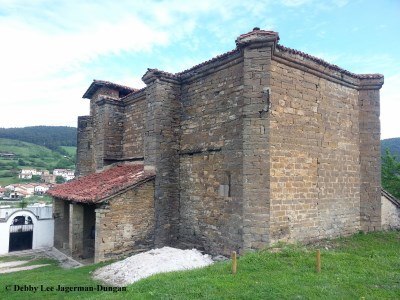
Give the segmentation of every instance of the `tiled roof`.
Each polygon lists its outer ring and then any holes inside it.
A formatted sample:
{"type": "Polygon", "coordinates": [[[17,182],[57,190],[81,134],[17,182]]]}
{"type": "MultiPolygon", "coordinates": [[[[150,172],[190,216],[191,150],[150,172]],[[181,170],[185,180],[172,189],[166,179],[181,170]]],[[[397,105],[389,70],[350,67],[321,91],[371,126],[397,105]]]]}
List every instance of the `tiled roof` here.
{"type": "Polygon", "coordinates": [[[93,82],[92,83],[84,94],[83,97],[84,98],[90,99],[94,94],[97,90],[99,88],[103,86],[104,86],[115,89],[121,92],[122,92],[123,96],[124,96],[130,93],[137,91],[137,89],[122,85],[114,83],[108,81],[98,80],[93,80],[93,82]]]}
{"type": "Polygon", "coordinates": [[[49,190],[47,193],[51,196],[65,200],[86,203],[95,203],[100,202],[104,199],[132,186],[136,185],[151,179],[155,176],[155,172],[145,172],[143,164],[131,165],[126,164],[116,166],[98,173],[94,173],[57,186],[49,190]]]}
{"type": "Polygon", "coordinates": [[[400,208],[400,200],[396,198],[388,192],[386,190],[382,189],[381,190],[381,195],[385,197],[395,205],[400,208]]]}
{"type": "Polygon", "coordinates": [[[175,75],[179,77],[188,73],[190,73],[201,67],[218,61],[223,60],[230,56],[240,52],[240,50],[238,49],[234,49],[232,50],[227,52],[219,55],[201,63],[194,66],[190,68],[175,74],[175,75]]]}
{"type": "Polygon", "coordinates": [[[323,66],[327,67],[331,69],[359,79],[378,79],[383,78],[383,74],[355,74],[343,69],[336,65],[327,62],[322,59],[316,57],[300,51],[283,46],[279,44],[277,44],[276,48],[280,51],[289,53],[294,55],[298,55],[305,58],[315,62],[323,66]]]}
{"type": "MultiPolygon", "coordinates": [[[[284,52],[302,57],[315,62],[319,64],[332,70],[340,72],[354,78],[363,79],[378,79],[383,78],[383,74],[355,74],[348,71],[336,65],[327,62],[317,57],[308,54],[298,50],[293,49],[283,46],[278,43],[276,47],[280,52],[284,52]]],[[[240,52],[240,50],[237,46],[237,48],[217,56],[192,67],[183,71],[174,74],[156,69],[147,69],[149,71],[161,74],[165,76],[181,80],[183,76],[194,72],[198,69],[204,66],[220,61],[224,60],[230,56],[234,55],[240,52]]],[[[279,37],[277,32],[271,31],[259,30],[259,29],[240,35],[238,39],[257,34],[276,36],[278,42],[279,37]]]]}
{"type": "MultiPolygon", "coordinates": [[[[319,58],[300,51],[283,46],[277,43],[276,48],[278,52],[287,53],[298,56],[317,63],[334,71],[336,71],[354,78],[363,79],[383,79],[383,74],[354,74],[336,65],[327,62],[319,58]]],[[[142,78],[143,79],[150,72],[156,75],[159,75],[171,78],[179,81],[184,79],[187,76],[195,74],[197,70],[205,66],[222,61],[233,55],[240,53],[240,47],[236,47],[235,49],[210,59],[183,71],[176,73],[171,73],[156,69],[149,69],[142,78]]],[[[143,89],[140,90],[106,81],[94,80],[94,81],[85,93],[83,98],[90,98],[100,86],[106,86],[117,89],[123,92],[122,97],[118,100],[124,100],[131,94],[142,91],[143,89]]],[[[259,35],[264,36],[268,35],[276,37],[276,41],[279,41],[279,37],[278,32],[262,30],[258,28],[254,28],[253,30],[247,33],[240,35],[237,40],[244,39],[253,35],[255,36],[259,35]]]]}

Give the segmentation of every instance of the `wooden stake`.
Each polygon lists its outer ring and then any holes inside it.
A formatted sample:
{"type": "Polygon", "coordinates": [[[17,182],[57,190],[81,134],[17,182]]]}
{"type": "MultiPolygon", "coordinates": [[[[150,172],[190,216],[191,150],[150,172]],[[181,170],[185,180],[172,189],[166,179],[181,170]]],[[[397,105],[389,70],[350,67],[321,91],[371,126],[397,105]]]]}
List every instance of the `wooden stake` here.
{"type": "Polygon", "coordinates": [[[320,249],[317,249],[316,254],[316,272],[319,273],[321,272],[321,264],[320,249]]]}
{"type": "Polygon", "coordinates": [[[234,274],[235,275],[237,271],[237,256],[236,251],[232,251],[231,257],[232,261],[232,274],[234,274]]]}

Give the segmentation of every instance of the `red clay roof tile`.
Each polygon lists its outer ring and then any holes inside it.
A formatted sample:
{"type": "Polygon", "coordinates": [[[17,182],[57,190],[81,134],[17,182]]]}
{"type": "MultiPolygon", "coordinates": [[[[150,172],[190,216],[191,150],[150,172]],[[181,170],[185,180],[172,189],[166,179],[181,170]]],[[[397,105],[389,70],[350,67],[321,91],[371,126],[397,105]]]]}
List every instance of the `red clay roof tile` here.
{"type": "Polygon", "coordinates": [[[155,176],[155,172],[145,172],[143,164],[135,165],[127,165],[118,165],[109,169],[97,173],[93,173],[50,189],[47,193],[51,196],[65,200],[86,203],[96,203],[125,189],[151,179],[155,176]]]}

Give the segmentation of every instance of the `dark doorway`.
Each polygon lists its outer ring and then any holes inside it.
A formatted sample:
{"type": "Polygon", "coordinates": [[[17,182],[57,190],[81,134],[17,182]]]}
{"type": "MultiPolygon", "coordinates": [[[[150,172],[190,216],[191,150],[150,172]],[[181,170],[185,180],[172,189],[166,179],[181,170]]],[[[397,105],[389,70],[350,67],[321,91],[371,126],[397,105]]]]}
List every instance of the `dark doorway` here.
{"type": "Polygon", "coordinates": [[[9,253],[10,252],[15,251],[19,251],[23,250],[32,249],[33,235],[33,223],[31,217],[19,216],[14,218],[14,219],[10,227],[9,253]]]}
{"type": "Polygon", "coordinates": [[[84,220],[83,225],[84,223],[83,230],[83,253],[82,257],[85,259],[93,259],[95,250],[95,224],[96,222],[95,205],[84,205],[84,220]]]}

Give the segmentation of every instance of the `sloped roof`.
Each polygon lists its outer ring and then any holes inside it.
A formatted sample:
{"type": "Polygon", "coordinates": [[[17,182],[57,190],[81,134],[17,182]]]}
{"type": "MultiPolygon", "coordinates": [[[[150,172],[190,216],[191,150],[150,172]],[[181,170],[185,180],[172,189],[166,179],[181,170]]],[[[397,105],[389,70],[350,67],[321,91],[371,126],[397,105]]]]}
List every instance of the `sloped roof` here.
{"type": "Polygon", "coordinates": [[[400,200],[396,198],[388,192],[382,188],[381,191],[381,195],[385,197],[391,202],[395,205],[400,208],[400,200]]]}
{"type": "MultiPolygon", "coordinates": [[[[308,54],[301,51],[289,48],[277,43],[277,47],[278,51],[288,53],[293,55],[297,55],[304,58],[315,62],[319,64],[332,70],[340,72],[354,78],[363,79],[379,79],[383,78],[383,74],[356,74],[348,71],[336,65],[327,62],[317,57],[308,54]]],[[[199,68],[216,62],[221,61],[232,55],[234,55],[240,51],[239,47],[232,50],[217,56],[192,67],[181,72],[175,73],[171,73],[156,69],[148,69],[148,71],[161,74],[179,80],[181,80],[184,75],[192,72],[199,68]]],[[[240,40],[253,35],[266,35],[275,36],[278,43],[279,40],[279,33],[272,31],[262,30],[258,28],[254,28],[253,30],[247,33],[240,35],[236,41],[240,40]]],[[[143,76],[144,78],[147,73],[143,76]]]]}
{"type": "Polygon", "coordinates": [[[85,93],[84,92],[83,98],[85,98],[90,99],[99,88],[104,86],[107,87],[117,90],[122,93],[122,96],[125,96],[133,92],[137,91],[137,89],[122,85],[114,83],[108,81],[98,80],[93,80],[93,81],[85,93]]]}
{"type": "Polygon", "coordinates": [[[144,167],[142,164],[138,165],[130,165],[126,164],[116,166],[98,173],[93,173],[69,182],[57,186],[47,191],[48,195],[61,199],[75,202],[88,203],[97,203],[108,197],[112,196],[123,190],[133,186],[138,185],[155,177],[155,173],[153,172],[144,171],[144,167]]]}

